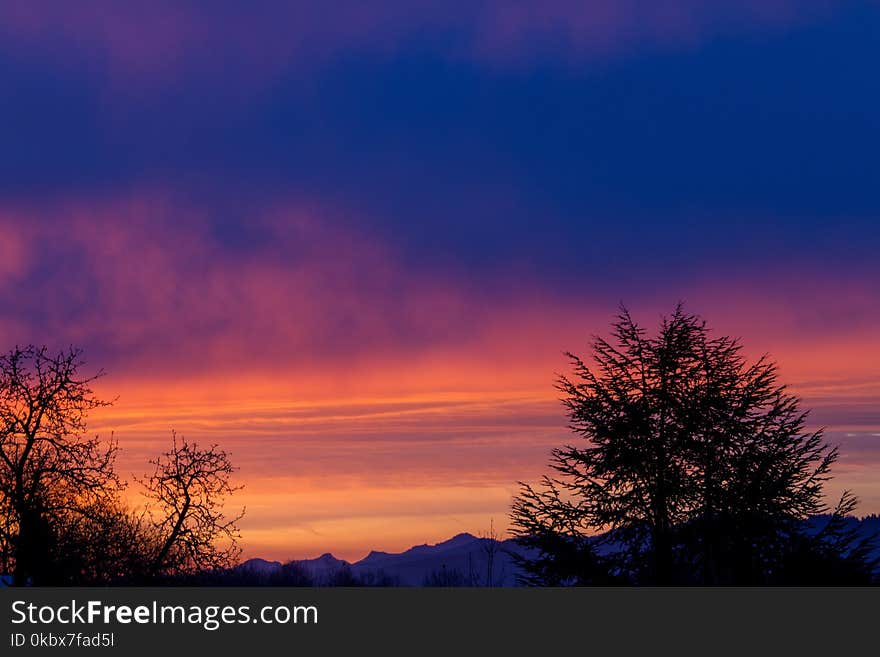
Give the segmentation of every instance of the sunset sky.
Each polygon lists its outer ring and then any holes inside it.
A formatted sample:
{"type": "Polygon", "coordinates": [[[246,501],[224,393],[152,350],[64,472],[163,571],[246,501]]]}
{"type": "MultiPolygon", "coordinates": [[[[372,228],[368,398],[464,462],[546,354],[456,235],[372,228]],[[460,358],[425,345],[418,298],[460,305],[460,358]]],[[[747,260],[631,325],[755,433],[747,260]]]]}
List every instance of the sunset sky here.
{"type": "Polygon", "coordinates": [[[880,2],[816,0],[534,1],[273,3],[269,2],[9,2],[0,3],[0,351],[25,343],[83,347],[89,371],[107,370],[96,390],[116,403],[91,417],[91,430],[119,438],[121,474],[143,474],[175,430],[193,441],[223,445],[237,466],[245,557],[304,558],[327,552],[350,559],[495,527],[503,532],[516,482],[544,474],[549,450],[570,439],[553,380],[566,369],[565,350],[586,355],[591,335],[605,333],[621,301],[649,328],[680,299],[720,333],[740,336],[751,357],[767,352],[842,455],[829,493],[851,488],[861,499],[861,514],[880,510],[880,2]]]}

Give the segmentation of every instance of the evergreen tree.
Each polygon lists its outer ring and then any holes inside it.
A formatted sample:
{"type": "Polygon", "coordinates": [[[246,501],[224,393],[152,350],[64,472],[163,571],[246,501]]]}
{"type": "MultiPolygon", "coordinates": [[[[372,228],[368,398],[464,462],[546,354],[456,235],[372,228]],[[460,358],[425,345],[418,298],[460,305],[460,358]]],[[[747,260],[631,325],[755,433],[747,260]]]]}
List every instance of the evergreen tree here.
{"type": "Polygon", "coordinates": [[[531,556],[521,559],[526,583],[588,583],[618,581],[655,584],[794,583],[823,580],[822,570],[844,569],[850,580],[870,580],[869,545],[843,530],[839,520],[853,511],[855,499],[846,493],[823,529],[811,531],[807,520],[827,511],[822,490],[839,453],[825,442],[822,430],[808,431],[799,400],[778,382],[778,366],[765,356],[749,364],[737,339],[713,336],[704,321],[678,306],[652,338],[623,308],[613,325],[612,339],[594,338],[591,364],[569,353],[574,375],[558,379],[571,430],[584,440],[552,451],[550,475],[537,488],[523,483],[512,507],[512,531],[531,556]]]}

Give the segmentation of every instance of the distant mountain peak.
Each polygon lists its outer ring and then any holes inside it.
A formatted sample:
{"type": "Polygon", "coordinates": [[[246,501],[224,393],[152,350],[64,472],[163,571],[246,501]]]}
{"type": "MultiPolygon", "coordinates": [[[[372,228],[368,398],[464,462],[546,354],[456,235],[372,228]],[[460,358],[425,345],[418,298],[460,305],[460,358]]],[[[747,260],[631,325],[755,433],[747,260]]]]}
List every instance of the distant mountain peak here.
{"type": "Polygon", "coordinates": [[[260,558],[251,558],[239,564],[238,568],[248,571],[259,573],[269,573],[282,569],[282,564],[277,561],[271,561],[260,558]]]}
{"type": "Polygon", "coordinates": [[[310,559],[297,560],[298,563],[307,568],[332,568],[344,566],[349,564],[347,561],[336,558],[332,553],[328,552],[318,557],[310,559]]]}
{"type": "Polygon", "coordinates": [[[437,546],[444,545],[459,545],[463,543],[467,543],[475,541],[480,539],[471,534],[467,532],[463,532],[458,534],[447,540],[437,544],[437,546]]]}
{"type": "MultiPolygon", "coordinates": [[[[366,577],[378,582],[387,577],[401,586],[421,586],[439,573],[448,578],[456,578],[463,582],[484,582],[488,577],[487,555],[484,547],[488,539],[477,537],[465,531],[447,539],[433,544],[423,543],[396,554],[374,549],[362,560],[352,563],[336,558],[332,553],[327,552],[318,557],[293,561],[316,582],[330,582],[334,576],[349,569],[355,577],[366,577]]],[[[516,567],[506,553],[499,553],[496,557],[492,578],[496,585],[513,585],[516,567]]],[[[246,561],[238,567],[243,570],[268,576],[283,570],[280,563],[257,558],[246,561]]]]}

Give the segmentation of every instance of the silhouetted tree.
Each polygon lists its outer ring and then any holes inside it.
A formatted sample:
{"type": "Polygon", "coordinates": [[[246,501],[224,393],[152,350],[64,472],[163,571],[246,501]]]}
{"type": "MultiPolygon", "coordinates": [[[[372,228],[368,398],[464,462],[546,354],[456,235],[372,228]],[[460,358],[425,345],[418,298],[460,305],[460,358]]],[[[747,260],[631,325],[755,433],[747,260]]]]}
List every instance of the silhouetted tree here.
{"type": "Polygon", "coordinates": [[[0,572],[13,572],[15,584],[137,584],[159,576],[170,576],[229,565],[238,554],[236,520],[224,518],[220,506],[226,494],[236,490],[227,480],[233,469],[226,454],[214,446],[204,451],[174,436],[171,450],[153,462],[156,470],[145,483],[154,506],[135,512],[126,507],[121,497],[124,486],[113,470],[118,444],[85,435],[88,411],[109,404],[96,397],[90,385],[104,373],[82,376],[83,362],[79,348],[51,353],[44,347],[17,347],[0,357],[0,572]]]}
{"type": "Polygon", "coordinates": [[[0,357],[0,528],[5,568],[13,571],[15,583],[54,583],[57,573],[53,572],[66,529],[89,516],[91,510],[113,499],[122,486],[112,470],[117,444],[85,436],[87,411],[108,404],[94,395],[90,384],[102,374],[82,376],[81,351],[73,348],[53,354],[44,347],[15,348],[0,357]]]}
{"type": "Polygon", "coordinates": [[[359,585],[365,587],[400,587],[400,577],[386,574],[383,569],[374,571],[367,571],[362,573],[359,578],[359,585]]]}
{"type": "Polygon", "coordinates": [[[145,521],[145,514],[128,509],[121,500],[111,498],[94,503],[82,513],[72,514],[63,513],[56,516],[55,522],[64,529],[59,534],[56,551],[52,556],[51,564],[55,583],[67,585],[118,585],[141,584],[148,582],[151,566],[150,555],[157,552],[159,538],[150,524],[145,521]]]}
{"type": "Polygon", "coordinates": [[[495,587],[499,581],[496,577],[495,567],[496,558],[501,548],[497,533],[494,527],[494,520],[490,519],[490,526],[488,532],[482,536],[482,550],[486,557],[486,574],[485,587],[495,587]]]}
{"type": "Polygon", "coordinates": [[[511,530],[523,551],[509,553],[520,570],[517,579],[523,584],[533,586],[570,586],[603,585],[629,581],[611,561],[598,553],[596,542],[590,539],[591,528],[579,502],[565,499],[558,483],[546,475],[542,480],[543,487],[536,488],[521,483],[521,493],[513,501],[511,530]]]}
{"type": "MultiPolygon", "coordinates": [[[[554,449],[551,462],[555,475],[545,477],[538,488],[523,483],[512,509],[513,532],[533,556],[521,559],[526,582],[585,583],[621,580],[638,583],[764,583],[822,578],[819,573],[808,574],[794,565],[808,554],[838,563],[859,561],[865,549],[831,523],[824,535],[810,535],[805,524],[810,517],[826,512],[822,489],[839,454],[824,441],[822,431],[806,431],[806,413],[799,409],[799,400],[778,382],[777,366],[766,357],[748,364],[737,339],[713,336],[703,321],[678,306],[653,338],[623,308],[613,326],[612,339],[594,338],[591,365],[568,353],[575,375],[557,380],[572,429],[585,443],[554,449]]],[[[831,517],[837,519],[852,511],[854,499],[846,494],[831,517]]]]}
{"type": "Polygon", "coordinates": [[[462,587],[468,585],[468,578],[457,569],[453,568],[448,568],[443,563],[440,568],[432,570],[424,579],[423,586],[428,587],[462,587]]]}
{"type": "Polygon", "coordinates": [[[269,580],[269,585],[274,586],[311,587],[316,585],[314,578],[304,566],[299,561],[291,561],[284,564],[278,571],[271,574],[269,580]]]}
{"type": "Polygon", "coordinates": [[[351,568],[348,564],[344,564],[339,567],[329,572],[325,573],[320,582],[323,585],[334,587],[353,587],[362,586],[361,582],[354,574],[351,568]]]}
{"type": "Polygon", "coordinates": [[[232,518],[224,516],[223,505],[226,497],[242,487],[230,484],[230,477],[234,470],[227,454],[216,445],[203,449],[172,432],[172,445],[170,450],[152,462],[155,468],[153,474],[141,481],[146,490],[145,494],[152,504],[149,513],[149,520],[156,535],[160,537],[159,546],[152,556],[151,571],[155,577],[175,577],[203,571],[226,568],[235,562],[240,552],[237,542],[239,532],[236,523],[243,517],[244,511],[232,518]]]}

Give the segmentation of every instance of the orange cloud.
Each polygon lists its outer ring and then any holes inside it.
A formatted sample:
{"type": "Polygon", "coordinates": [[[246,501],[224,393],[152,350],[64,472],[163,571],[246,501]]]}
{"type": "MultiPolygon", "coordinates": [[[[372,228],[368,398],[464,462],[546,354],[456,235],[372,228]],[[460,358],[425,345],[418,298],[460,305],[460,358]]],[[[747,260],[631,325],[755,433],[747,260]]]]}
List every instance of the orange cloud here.
{"type": "MultiPolygon", "coordinates": [[[[536,279],[520,285],[516,297],[491,295],[491,281],[476,285],[458,275],[401,266],[390,247],[342,222],[329,209],[300,201],[270,209],[252,219],[262,239],[255,248],[232,248],[217,241],[205,212],[157,194],[107,201],[62,203],[48,208],[8,208],[2,213],[15,238],[4,243],[15,264],[15,278],[0,278],[0,294],[17,313],[2,315],[0,336],[5,344],[41,341],[84,345],[90,363],[111,373],[97,384],[98,393],[117,402],[93,415],[90,429],[107,436],[112,430],[122,446],[121,474],[142,474],[175,430],[198,442],[218,442],[231,453],[245,488],[232,503],[249,508],[242,525],[247,554],[278,558],[313,556],[328,550],[355,559],[371,548],[393,550],[487,527],[491,519],[503,531],[516,480],[533,480],[544,472],[549,449],[570,439],[553,384],[556,372],[566,371],[565,349],[586,355],[591,334],[605,332],[615,310],[591,295],[588,280],[576,301],[536,279]]],[[[880,387],[876,376],[880,363],[874,328],[880,312],[867,280],[837,281],[831,273],[804,269],[796,280],[768,270],[759,277],[706,280],[672,291],[664,281],[645,281],[646,294],[632,303],[633,312],[648,328],[681,297],[720,332],[741,336],[750,356],[767,351],[781,364],[783,380],[791,383],[844,454],[831,492],[850,486],[863,498],[862,511],[880,511],[880,486],[871,475],[880,463],[880,387]]]]}

